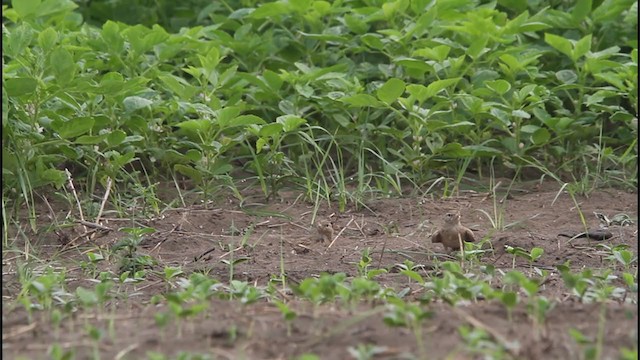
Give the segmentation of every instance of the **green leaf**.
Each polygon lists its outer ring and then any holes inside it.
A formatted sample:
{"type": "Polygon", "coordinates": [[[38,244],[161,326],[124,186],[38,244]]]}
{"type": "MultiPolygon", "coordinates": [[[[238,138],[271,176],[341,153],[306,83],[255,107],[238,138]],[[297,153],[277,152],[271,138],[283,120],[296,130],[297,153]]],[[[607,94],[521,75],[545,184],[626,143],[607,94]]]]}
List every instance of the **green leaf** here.
{"type": "Polygon", "coordinates": [[[253,115],[242,115],[232,119],[229,123],[225,123],[223,127],[221,123],[221,127],[225,128],[236,127],[244,127],[248,125],[261,125],[266,123],[264,120],[257,116],[253,115]]]}
{"type": "Polygon", "coordinates": [[[396,78],[391,78],[381,87],[377,91],[377,96],[380,100],[389,105],[395,101],[399,96],[401,96],[405,89],[405,84],[403,80],[396,78]]]}
{"type": "Polygon", "coordinates": [[[475,39],[471,45],[470,45],[466,51],[466,54],[472,59],[476,60],[484,54],[488,50],[484,47],[488,44],[489,36],[487,35],[479,39],[475,39]]]}
{"type": "Polygon", "coordinates": [[[538,145],[543,145],[548,143],[551,137],[551,136],[549,132],[546,128],[541,128],[537,130],[531,135],[531,140],[533,144],[538,145]]]}
{"type": "Polygon", "coordinates": [[[501,300],[505,306],[510,307],[514,307],[517,303],[517,294],[514,292],[507,291],[502,293],[501,300]]]}
{"type": "Polygon", "coordinates": [[[181,122],[175,125],[176,126],[183,130],[197,134],[203,134],[207,133],[210,129],[212,124],[210,120],[197,120],[189,120],[181,122]]]}
{"type": "Polygon", "coordinates": [[[426,94],[426,99],[430,98],[434,96],[442,90],[448,87],[457,83],[460,79],[461,78],[449,78],[451,79],[447,79],[437,80],[431,83],[427,86],[425,96],[426,94]]]}
{"type": "Polygon", "coordinates": [[[544,251],[543,249],[538,247],[535,247],[531,249],[530,255],[532,260],[534,261],[541,257],[543,255],[544,251]]]}
{"type": "MultiPolygon", "coordinates": [[[[19,56],[23,54],[25,48],[30,44],[32,39],[34,35],[34,32],[28,24],[25,23],[13,29],[8,35],[7,47],[5,49],[4,38],[3,41],[3,53],[6,49],[6,55],[13,57],[19,56]]],[[[3,27],[3,38],[6,30],[3,27]]]]}
{"type": "Polygon", "coordinates": [[[531,116],[529,113],[523,110],[522,110],[517,109],[512,111],[512,116],[525,119],[529,119],[531,116]]]}
{"type": "Polygon", "coordinates": [[[548,33],[545,33],[545,42],[557,50],[569,57],[572,58],[573,52],[572,46],[571,42],[567,39],[563,38],[563,37],[548,33]]]}
{"type": "Polygon", "coordinates": [[[109,134],[103,134],[101,135],[83,135],[77,138],[74,142],[75,144],[84,145],[92,145],[97,144],[105,140],[108,135],[109,134]]]}
{"type": "Polygon", "coordinates": [[[263,72],[263,76],[266,82],[272,90],[277,91],[280,89],[284,81],[283,80],[278,74],[270,70],[266,70],[263,72]]]}
{"type": "Polygon", "coordinates": [[[352,107],[379,107],[383,105],[377,99],[372,96],[368,94],[358,94],[352,96],[340,99],[340,101],[349,105],[352,107]]]}
{"type": "Polygon", "coordinates": [[[148,107],[152,105],[154,103],[150,100],[137,96],[129,96],[124,99],[123,102],[124,107],[127,112],[132,112],[136,110],[148,107]]]}
{"type": "Polygon", "coordinates": [[[588,34],[588,35],[579,40],[575,45],[575,47],[572,54],[572,58],[575,63],[579,58],[583,56],[589,52],[591,48],[592,38],[592,34],[588,34]]]}
{"type": "Polygon", "coordinates": [[[440,45],[432,48],[424,48],[416,50],[412,53],[412,56],[420,56],[428,59],[433,60],[440,62],[444,61],[447,57],[452,47],[445,45],[440,45]]]}
{"type": "Polygon", "coordinates": [[[58,39],[58,35],[56,30],[52,27],[47,27],[46,29],[39,33],[38,38],[38,44],[43,50],[48,51],[57,43],[58,39]]]}
{"type": "Polygon", "coordinates": [[[107,144],[110,146],[116,146],[122,144],[125,140],[127,136],[127,135],[124,131],[120,130],[113,130],[112,132],[108,134],[107,139],[107,144]]]}
{"type": "Polygon", "coordinates": [[[57,188],[61,188],[67,181],[67,177],[66,172],[56,169],[50,168],[45,170],[39,174],[40,178],[48,183],[54,184],[57,188]]]}
{"type": "Polygon", "coordinates": [[[58,120],[54,120],[51,124],[52,128],[58,133],[61,138],[66,139],[77,137],[90,131],[93,127],[94,123],[94,119],[91,117],[77,117],[67,121],[58,120]]]}
{"type": "Polygon", "coordinates": [[[425,281],[420,274],[414,271],[410,270],[402,270],[401,273],[402,274],[416,281],[421,284],[423,284],[426,282],[425,281]]]}
{"type": "Polygon", "coordinates": [[[561,70],[555,73],[556,77],[556,78],[562,82],[564,84],[571,84],[575,83],[578,79],[578,77],[576,73],[572,70],[561,70]]]}
{"type": "Polygon", "coordinates": [[[171,74],[165,73],[157,76],[167,88],[182,99],[187,100],[191,99],[195,94],[198,91],[184,79],[171,74]]]}
{"type": "Polygon", "coordinates": [[[49,61],[56,79],[62,86],[68,83],[74,78],[75,74],[75,69],[76,65],[71,54],[67,50],[63,48],[57,48],[52,51],[49,61]]]}
{"type": "Polygon", "coordinates": [[[283,127],[283,128],[285,132],[289,132],[295,130],[301,126],[302,124],[306,123],[306,120],[300,117],[292,115],[284,115],[279,117],[278,117],[276,121],[284,126],[283,127]]]}
{"type": "Polygon", "coordinates": [[[173,169],[177,172],[186,176],[192,180],[196,183],[201,183],[202,181],[202,175],[200,171],[190,166],[185,165],[181,164],[175,164],[173,169]]]}
{"type": "Polygon", "coordinates": [[[279,123],[270,123],[265,125],[260,128],[259,134],[261,137],[270,138],[280,134],[283,130],[284,128],[283,124],[279,123]]]}
{"type": "Polygon", "coordinates": [[[110,52],[116,54],[120,54],[124,49],[124,44],[125,42],[120,33],[120,30],[118,24],[110,20],[109,20],[103,24],[102,31],[101,35],[110,52]]]}
{"type": "Polygon", "coordinates": [[[93,291],[88,290],[80,286],[80,287],[76,288],[76,295],[78,299],[82,304],[86,306],[90,306],[98,303],[98,299],[97,294],[93,291]]]}
{"type": "Polygon", "coordinates": [[[592,0],[577,0],[576,4],[573,9],[571,13],[572,18],[577,25],[584,20],[591,12],[592,6],[592,0]]]}
{"type": "Polygon", "coordinates": [[[495,80],[486,82],[486,86],[494,91],[499,95],[503,95],[508,92],[511,88],[511,84],[507,81],[502,79],[497,79],[499,80],[495,80]]]}
{"type": "Polygon", "coordinates": [[[23,77],[14,78],[4,81],[4,87],[6,90],[8,96],[21,96],[26,94],[30,94],[34,93],[37,87],[38,83],[35,79],[31,78],[23,77]]]}
{"type": "Polygon", "coordinates": [[[251,13],[248,17],[255,19],[262,19],[274,17],[281,15],[287,14],[291,11],[289,7],[286,3],[279,1],[275,2],[263,4],[257,9],[251,13]]]}
{"type": "MultiPolygon", "coordinates": [[[[11,3],[12,7],[21,18],[25,18],[35,13],[40,6],[42,0],[12,0],[11,3]]],[[[4,8],[3,11],[4,13],[4,8]]]]}

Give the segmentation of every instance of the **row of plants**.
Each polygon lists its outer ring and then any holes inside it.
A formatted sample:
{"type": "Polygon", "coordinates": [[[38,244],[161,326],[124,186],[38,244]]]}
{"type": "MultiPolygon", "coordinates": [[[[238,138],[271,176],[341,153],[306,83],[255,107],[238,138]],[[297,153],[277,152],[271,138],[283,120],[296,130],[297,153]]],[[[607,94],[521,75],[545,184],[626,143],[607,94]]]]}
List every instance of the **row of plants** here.
{"type": "MultiPolygon", "coordinates": [[[[99,358],[99,344],[107,337],[115,337],[117,333],[116,313],[130,301],[137,301],[131,294],[131,283],[140,287],[159,278],[166,290],[151,297],[151,304],[160,305],[154,315],[161,336],[174,336],[165,330],[169,325],[178,327],[176,336],[180,337],[186,324],[207,315],[212,299],[234,301],[245,306],[266,300],[279,310],[291,337],[291,328],[298,316],[297,303],[307,301],[314,305],[311,317],[321,317],[322,304],[335,304],[354,311],[362,316],[381,316],[387,326],[408,328],[415,337],[418,350],[425,355],[422,329],[436,313],[431,309],[442,303],[454,308],[468,302],[496,302],[504,306],[508,321],[513,323],[512,312],[517,308],[525,308],[535,337],[542,337],[547,318],[559,301],[540,294],[543,286],[553,275],[561,278],[567,292],[579,302],[601,304],[601,310],[594,322],[598,324],[597,338],[590,341],[577,329],[571,329],[571,335],[584,349],[586,358],[600,359],[603,343],[607,304],[611,302],[637,303],[637,272],[630,267],[638,258],[627,258],[627,250],[623,247],[609,249],[610,255],[606,257],[611,269],[621,265],[620,271],[607,270],[597,271],[589,269],[578,272],[571,271],[567,263],[551,271],[538,268],[536,263],[543,255],[539,249],[512,251],[513,256],[528,260],[531,264],[530,271],[500,270],[480,262],[479,255],[473,251],[477,245],[467,244],[468,248],[460,262],[437,261],[435,270],[425,271],[423,266],[408,260],[387,269],[374,268],[368,248],[364,250],[356,268],[356,275],[350,277],[343,273],[328,274],[307,278],[298,283],[289,281],[286,275],[274,275],[264,287],[231,277],[226,283],[200,272],[187,274],[179,267],[166,266],[156,270],[146,262],[135,268],[119,268],[118,272],[96,270],[96,266],[103,261],[126,263],[132,252],[116,248],[108,252],[90,252],[80,266],[86,281],[70,291],[66,272],[48,265],[37,269],[22,265],[18,272],[21,290],[12,306],[21,306],[28,311],[30,322],[38,321],[52,324],[57,338],[65,326],[84,327],[94,343],[95,355],[99,358]],[[398,271],[408,281],[397,288],[381,285],[376,278],[390,271],[398,271]],[[83,324],[79,324],[77,313],[81,310],[109,320],[97,325],[86,317],[83,324]],[[368,304],[370,310],[362,312],[362,304],[368,304]],[[292,292],[293,297],[282,295],[292,292]]],[[[469,354],[491,353],[492,358],[505,358],[506,354],[517,352],[519,344],[507,343],[482,329],[464,326],[459,329],[459,336],[467,342],[469,354]]],[[[374,350],[366,347],[351,350],[354,354],[374,350]]],[[[53,359],[58,351],[53,344],[50,352],[53,359]]],[[[239,265],[225,262],[230,267],[239,265]]]]}
{"type": "Polygon", "coordinates": [[[569,8],[562,2],[548,6],[536,2],[424,1],[319,1],[229,2],[202,10],[198,25],[170,32],[161,26],[130,25],[109,20],[98,26],[85,23],[77,6],[72,0],[19,0],[3,6],[3,200],[32,207],[39,188],[66,185],[71,175],[87,201],[111,180],[122,189],[133,190],[132,184],[149,188],[162,179],[188,178],[205,196],[229,187],[240,197],[235,179],[242,177],[259,186],[268,198],[284,186],[296,186],[310,199],[338,200],[341,210],[350,201],[357,203],[368,193],[399,194],[408,189],[418,190],[439,179],[456,186],[469,174],[485,176],[491,165],[503,173],[529,167],[562,181],[588,181],[587,191],[602,184],[637,185],[637,32],[637,2],[627,0],[579,1],[569,8]]]}

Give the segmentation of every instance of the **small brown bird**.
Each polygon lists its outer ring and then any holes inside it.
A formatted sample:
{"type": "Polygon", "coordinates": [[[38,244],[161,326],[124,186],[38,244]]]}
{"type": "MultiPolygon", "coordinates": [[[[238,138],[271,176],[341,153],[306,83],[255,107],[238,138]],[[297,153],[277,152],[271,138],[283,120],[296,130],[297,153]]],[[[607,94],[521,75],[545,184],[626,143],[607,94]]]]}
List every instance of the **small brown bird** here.
{"type": "Polygon", "coordinates": [[[432,235],[432,243],[442,243],[445,249],[458,250],[460,249],[460,241],[474,242],[475,238],[473,232],[469,229],[460,224],[460,213],[447,213],[444,218],[445,218],[444,224],[437,232],[432,235]]]}
{"type": "Polygon", "coordinates": [[[334,231],[332,223],[329,221],[318,221],[316,224],[317,235],[316,239],[323,242],[327,241],[331,241],[333,239],[334,231]]]}

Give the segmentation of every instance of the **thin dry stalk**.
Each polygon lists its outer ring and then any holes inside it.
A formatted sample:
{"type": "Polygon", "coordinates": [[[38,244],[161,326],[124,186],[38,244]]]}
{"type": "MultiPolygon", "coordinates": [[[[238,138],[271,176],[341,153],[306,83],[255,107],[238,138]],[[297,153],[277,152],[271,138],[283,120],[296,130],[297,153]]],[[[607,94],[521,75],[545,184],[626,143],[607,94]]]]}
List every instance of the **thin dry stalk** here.
{"type": "Polygon", "coordinates": [[[331,248],[331,247],[334,243],[340,236],[344,231],[354,220],[353,216],[346,225],[340,231],[335,237],[332,242],[331,242],[327,248],[327,249],[331,248]]]}

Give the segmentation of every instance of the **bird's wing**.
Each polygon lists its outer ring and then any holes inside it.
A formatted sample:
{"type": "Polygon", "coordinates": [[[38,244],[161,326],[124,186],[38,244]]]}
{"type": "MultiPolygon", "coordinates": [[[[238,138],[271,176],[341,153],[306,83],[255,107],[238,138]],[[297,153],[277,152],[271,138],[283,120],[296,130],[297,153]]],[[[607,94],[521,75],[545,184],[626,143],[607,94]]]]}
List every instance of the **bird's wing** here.
{"type": "Polygon", "coordinates": [[[473,233],[470,229],[466,228],[465,228],[463,233],[462,235],[462,239],[466,242],[475,242],[475,238],[473,233]]]}
{"type": "Polygon", "coordinates": [[[432,235],[431,242],[434,243],[442,243],[443,240],[442,237],[441,231],[438,230],[437,232],[432,235]]]}

